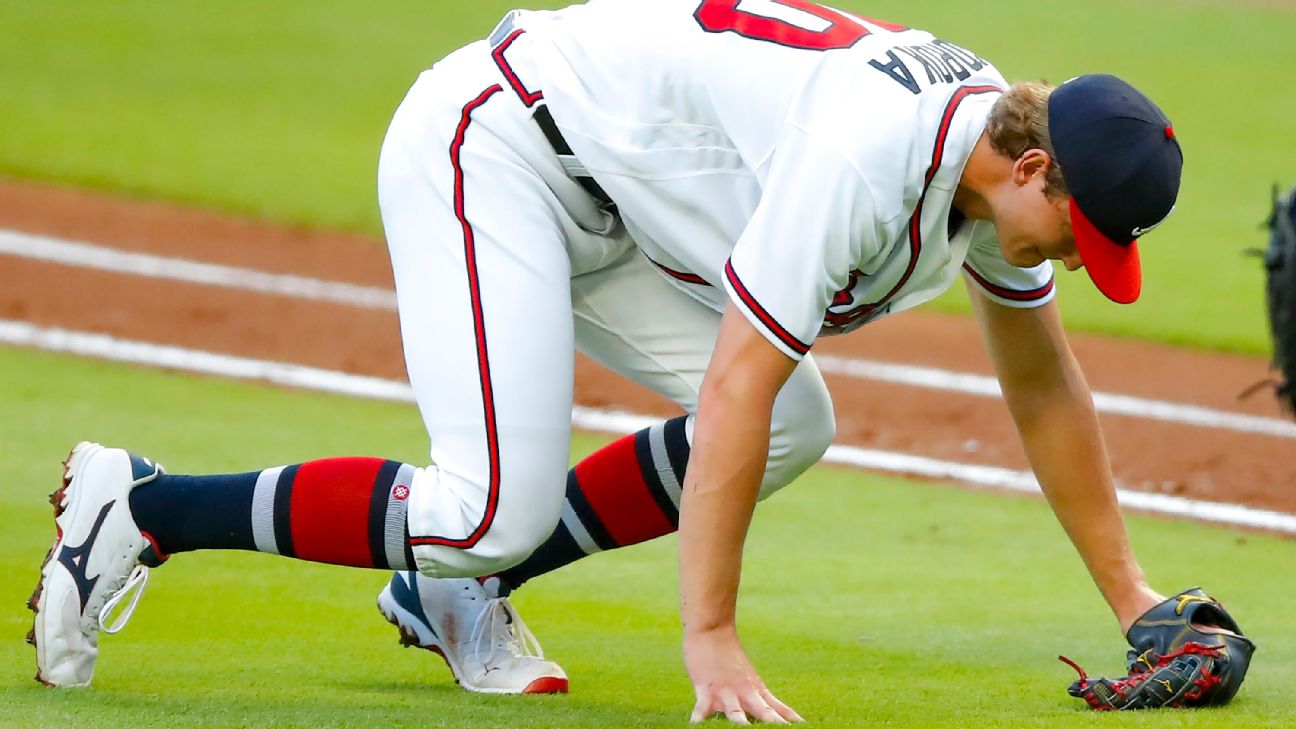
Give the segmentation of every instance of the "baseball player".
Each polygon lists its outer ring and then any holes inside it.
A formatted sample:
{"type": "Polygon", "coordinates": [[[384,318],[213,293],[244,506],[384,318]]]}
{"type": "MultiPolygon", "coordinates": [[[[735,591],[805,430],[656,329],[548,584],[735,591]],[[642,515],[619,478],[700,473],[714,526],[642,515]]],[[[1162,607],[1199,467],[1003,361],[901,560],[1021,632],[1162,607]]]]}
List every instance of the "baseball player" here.
{"type": "Polygon", "coordinates": [[[115,631],[128,618],[148,572],[172,554],[199,549],[249,549],[316,561],[398,571],[378,601],[406,641],[441,653],[465,689],[505,693],[566,691],[567,676],[542,654],[505,597],[523,581],[586,556],[679,530],[684,660],[697,694],[692,716],[788,722],[801,718],[767,689],[739,643],[734,618],[743,546],[754,505],[818,461],[834,436],[833,406],[809,350],[818,336],[843,333],[935,298],[963,274],[1026,451],[1050,503],[1123,629],[1164,599],[1150,588],[1130,549],[1088,389],[1064,336],[1054,303],[1053,259],[1086,273],[1107,297],[1128,304],[1140,295],[1137,238],[1165,220],[1177,197],[1182,157],[1171,123],[1145,95],[1112,76],[1081,76],[1062,85],[1008,84],[989,61],[924,31],[865,18],[802,0],[598,0],[557,12],[511,12],[488,38],[454,52],[420,75],[392,119],[379,162],[379,197],[394,273],[407,366],[430,440],[431,466],[365,458],[336,458],[224,476],[172,476],[146,458],[84,442],[72,451],[54,501],[59,533],[32,601],[39,681],[61,686],[90,682],[100,629],[115,631]],[[608,445],[568,471],[574,348],[680,404],[687,413],[608,445]]]}

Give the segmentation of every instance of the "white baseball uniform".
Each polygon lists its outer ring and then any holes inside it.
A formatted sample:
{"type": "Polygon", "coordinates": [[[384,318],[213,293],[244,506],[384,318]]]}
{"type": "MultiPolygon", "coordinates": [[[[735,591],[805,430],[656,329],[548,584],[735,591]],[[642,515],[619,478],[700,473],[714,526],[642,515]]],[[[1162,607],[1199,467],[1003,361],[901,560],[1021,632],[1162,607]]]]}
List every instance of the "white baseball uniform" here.
{"type": "Polygon", "coordinates": [[[436,576],[487,574],[520,561],[549,534],[560,516],[568,457],[574,348],[693,410],[725,305],[731,300],[772,344],[800,363],[776,401],[763,496],[782,486],[819,459],[834,434],[831,401],[808,351],[816,336],[841,332],[931,299],[950,287],[961,268],[992,299],[1007,306],[1039,306],[1053,297],[1052,267],[1018,269],[1002,260],[992,224],[951,218],[953,196],[965,164],[1005,83],[988,61],[923,31],[872,21],[800,0],[596,0],[558,12],[512,12],[490,38],[458,50],[421,75],[392,119],[379,164],[379,197],[393,264],[407,364],[437,465],[419,471],[410,499],[409,530],[419,568],[436,576]]]}

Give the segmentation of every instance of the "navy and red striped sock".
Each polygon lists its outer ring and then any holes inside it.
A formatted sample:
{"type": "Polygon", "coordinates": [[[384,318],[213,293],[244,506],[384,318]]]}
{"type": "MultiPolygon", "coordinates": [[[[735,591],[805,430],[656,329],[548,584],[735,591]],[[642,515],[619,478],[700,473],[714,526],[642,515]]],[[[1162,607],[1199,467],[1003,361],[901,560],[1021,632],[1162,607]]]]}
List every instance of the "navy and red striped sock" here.
{"type": "Polygon", "coordinates": [[[686,417],[682,416],[655,425],[611,443],[583,460],[569,472],[566,497],[560,521],[548,539],[520,564],[499,574],[502,591],[514,589],[526,581],[598,552],[632,545],[674,532],[678,527],[678,505],[690,450],[685,428],[686,417]]]}
{"type": "Polygon", "coordinates": [[[402,570],[415,569],[405,520],[414,466],[377,458],[349,457],[325,459],[241,474],[205,476],[162,475],[130,492],[130,506],[133,516],[160,560],[173,553],[206,549],[238,549],[266,552],[312,561],[351,566],[402,570]]]}

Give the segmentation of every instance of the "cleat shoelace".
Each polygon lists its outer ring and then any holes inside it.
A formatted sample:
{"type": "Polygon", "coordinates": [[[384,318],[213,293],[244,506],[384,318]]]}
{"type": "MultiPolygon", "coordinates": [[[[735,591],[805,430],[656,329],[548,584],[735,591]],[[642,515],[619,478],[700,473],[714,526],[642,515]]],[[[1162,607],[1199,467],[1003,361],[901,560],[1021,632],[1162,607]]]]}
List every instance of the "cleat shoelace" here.
{"type": "Polygon", "coordinates": [[[124,582],[123,586],[119,588],[108,597],[100,611],[98,619],[100,628],[104,633],[115,634],[121,631],[129,621],[145,589],[148,580],[149,568],[142,564],[137,564],[124,582]],[[105,620],[112,612],[129,594],[130,600],[112,622],[105,620]]]}
{"type": "Polygon", "coordinates": [[[543,651],[533,633],[529,630],[506,598],[500,597],[490,599],[475,621],[470,638],[475,654],[480,655],[485,652],[487,657],[483,665],[492,665],[498,650],[506,657],[531,657],[544,659],[543,651]],[[484,650],[489,643],[489,651],[484,650]]]}

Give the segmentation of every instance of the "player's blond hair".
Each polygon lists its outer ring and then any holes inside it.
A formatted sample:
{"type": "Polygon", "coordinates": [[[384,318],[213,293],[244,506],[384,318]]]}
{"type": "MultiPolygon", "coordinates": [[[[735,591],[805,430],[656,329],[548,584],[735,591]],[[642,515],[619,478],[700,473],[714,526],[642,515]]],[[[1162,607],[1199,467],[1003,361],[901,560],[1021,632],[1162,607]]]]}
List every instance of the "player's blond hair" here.
{"type": "Polygon", "coordinates": [[[1029,149],[1039,149],[1049,154],[1053,161],[1045,178],[1045,194],[1052,198],[1061,198],[1068,194],[1051,140],[1048,124],[1048,99],[1055,87],[1043,82],[1014,83],[996,102],[991,111],[986,130],[990,141],[995,150],[1013,160],[1017,159],[1029,149]]]}

